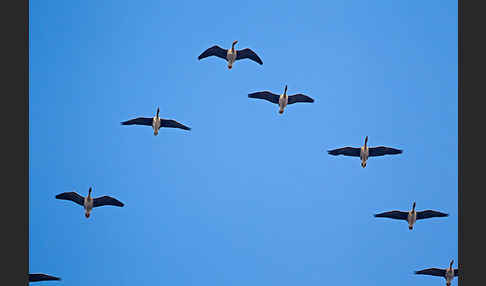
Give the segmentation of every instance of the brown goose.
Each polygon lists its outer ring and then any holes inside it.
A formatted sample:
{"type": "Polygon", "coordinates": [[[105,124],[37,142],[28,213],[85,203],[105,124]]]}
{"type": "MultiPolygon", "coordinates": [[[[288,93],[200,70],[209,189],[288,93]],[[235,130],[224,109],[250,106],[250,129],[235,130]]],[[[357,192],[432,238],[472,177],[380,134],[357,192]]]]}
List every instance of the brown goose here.
{"type": "Polygon", "coordinates": [[[243,59],[249,59],[263,65],[263,63],[259,56],[255,52],[248,48],[240,50],[235,50],[235,46],[239,41],[233,41],[231,49],[226,49],[228,50],[222,48],[217,45],[211,47],[204,51],[198,58],[200,60],[207,57],[214,56],[221,58],[226,60],[228,64],[228,69],[231,69],[235,61],[243,59]]]}

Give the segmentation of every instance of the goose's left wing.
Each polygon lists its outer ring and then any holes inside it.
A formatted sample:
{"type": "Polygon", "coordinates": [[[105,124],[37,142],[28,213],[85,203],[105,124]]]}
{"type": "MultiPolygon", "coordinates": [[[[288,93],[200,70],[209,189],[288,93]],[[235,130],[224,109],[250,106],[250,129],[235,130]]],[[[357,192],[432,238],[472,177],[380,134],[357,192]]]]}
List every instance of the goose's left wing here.
{"type": "Polygon", "coordinates": [[[97,207],[101,206],[110,205],[114,206],[123,207],[124,205],[123,203],[112,197],[108,196],[101,196],[103,197],[94,198],[93,203],[93,207],[97,207]]]}
{"type": "Polygon", "coordinates": [[[426,275],[436,276],[445,277],[446,270],[444,269],[433,268],[430,268],[422,270],[418,271],[415,271],[415,274],[419,274],[426,275]]]}
{"type": "Polygon", "coordinates": [[[458,269],[454,269],[454,276],[458,276],[459,274],[459,270],[458,269]]]}
{"type": "Polygon", "coordinates": [[[263,64],[262,60],[260,58],[255,52],[248,48],[244,48],[246,49],[238,50],[236,52],[236,60],[239,60],[247,58],[252,60],[260,64],[261,65],[263,64]]]}
{"type": "Polygon", "coordinates": [[[360,155],[360,148],[352,147],[344,147],[342,148],[335,149],[333,150],[329,150],[328,153],[332,155],[341,155],[359,157],[360,155]]]}
{"type": "Polygon", "coordinates": [[[436,211],[430,210],[425,210],[423,211],[417,212],[416,220],[417,219],[424,219],[436,217],[447,217],[448,215],[448,214],[436,211]]]}
{"type": "Polygon", "coordinates": [[[288,98],[288,105],[299,102],[305,102],[312,103],[315,101],[312,98],[303,94],[297,94],[293,95],[290,95],[288,98]]]}
{"type": "Polygon", "coordinates": [[[161,119],[161,127],[178,128],[185,130],[191,130],[191,128],[180,123],[174,120],[168,119],[161,119]]]}
{"type": "Polygon", "coordinates": [[[120,123],[123,125],[143,125],[152,126],[152,124],[153,118],[138,117],[138,118],[133,119],[122,122],[120,123]]]}
{"type": "Polygon", "coordinates": [[[406,220],[407,220],[408,216],[408,212],[398,211],[391,211],[382,213],[378,214],[375,214],[374,217],[384,217],[393,219],[406,220]]]}
{"type": "Polygon", "coordinates": [[[37,273],[33,273],[35,274],[28,274],[29,282],[47,281],[62,280],[58,277],[57,277],[45,274],[37,273]]]}
{"type": "Polygon", "coordinates": [[[400,154],[404,151],[402,150],[388,147],[380,146],[378,147],[373,147],[369,148],[369,155],[370,157],[388,155],[400,154]]]}
{"type": "Polygon", "coordinates": [[[276,94],[274,94],[268,91],[264,91],[262,92],[258,92],[252,93],[247,96],[250,98],[263,99],[273,103],[276,104],[280,103],[279,102],[279,98],[280,96],[276,94]]]}

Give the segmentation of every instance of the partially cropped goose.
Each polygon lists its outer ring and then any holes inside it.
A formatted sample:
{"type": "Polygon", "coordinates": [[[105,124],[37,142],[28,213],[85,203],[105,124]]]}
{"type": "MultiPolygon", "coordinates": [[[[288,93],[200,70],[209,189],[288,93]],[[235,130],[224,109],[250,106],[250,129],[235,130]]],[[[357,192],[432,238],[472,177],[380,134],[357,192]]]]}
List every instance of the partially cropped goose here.
{"type": "Polygon", "coordinates": [[[83,206],[85,210],[85,217],[88,218],[90,217],[90,213],[94,207],[106,206],[108,205],[122,207],[125,205],[123,203],[112,197],[108,196],[104,196],[96,198],[91,197],[92,188],[90,186],[89,192],[87,197],[84,197],[75,192],[67,192],[56,195],[56,199],[72,201],[79,205],[83,206]]]}
{"type": "Polygon", "coordinates": [[[39,273],[35,273],[33,274],[28,274],[28,278],[29,282],[50,281],[56,281],[61,280],[61,278],[45,274],[39,273]]]}
{"type": "Polygon", "coordinates": [[[442,277],[446,279],[446,286],[450,286],[453,279],[455,277],[459,275],[459,270],[452,267],[454,261],[453,259],[450,263],[449,267],[445,269],[434,268],[430,268],[418,271],[415,271],[415,274],[428,275],[442,277]]]}
{"type": "Polygon", "coordinates": [[[198,58],[200,60],[207,57],[214,56],[221,58],[226,60],[228,65],[228,69],[231,69],[235,61],[243,59],[249,59],[263,65],[263,63],[259,56],[255,52],[248,48],[240,50],[235,50],[235,46],[239,41],[233,41],[231,49],[224,49],[216,45],[213,46],[204,51],[198,58]]]}
{"type": "Polygon", "coordinates": [[[447,217],[448,214],[432,210],[417,211],[415,210],[416,202],[413,202],[412,210],[407,212],[395,210],[395,211],[384,212],[379,214],[375,214],[374,217],[381,217],[394,219],[401,220],[405,220],[408,222],[409,228],[412,231],[413,227],[417,220],[438,217],[447,217]]]}

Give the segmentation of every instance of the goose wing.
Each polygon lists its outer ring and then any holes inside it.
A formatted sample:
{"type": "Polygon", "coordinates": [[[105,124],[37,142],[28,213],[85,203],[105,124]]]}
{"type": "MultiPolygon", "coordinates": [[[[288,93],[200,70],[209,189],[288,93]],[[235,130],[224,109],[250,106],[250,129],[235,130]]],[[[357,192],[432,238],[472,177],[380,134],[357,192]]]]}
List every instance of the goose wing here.
{"type": "Polygon", "coordinates": [[[360,155],[360,148],[352,147],[344,147],[342,148],[335,149],[333,150],[329,150],[328,153],[332,155],[341,155],[359,157],[360,155]]]}
{"type": "Polygon", "coordinates": [[[387,212],[384,212],[379,214],[375,214],[374,217],[383,217],[387,218],[403,220],[407,220],[408,216],[408,212],[398,211],[391,211],[387,212]]]}
{"type": "Polygon", "coordinates": [[[430,210],[426,210],[418,212],[417,211],[416,219],[424,219],[436,217],[447,217],[448,215],[448,214],[436,211],[430,210]]]}
{"type": "Polygon", "coordinates": [[[459,274],[459,270],[458,269],[454,269],[454,276],[458,276],[459,274]]]}
{"type": "Polygon", "coordinates": [[[57,277],[45,274],[37,273],[33,273],[35,274],[28,274],[29,282],[47,281],[58,280],[62,280],[58,277],[57,277]]]}
{"type": "Polygon", "coordinates": [[[96,207],[108,205],[122,207],[124,206],[124,204],[116,199],[112,197],[108,196],[101,196],[103,197],[94,198],[93,201],[93,207],[96,207]]]}
{"type": "Polygon", "coordinates": [[[160,128],[161,127],[178,128],[186,130],[191,130],[191,128],[184,125],[174,120],[168,119],[161,119],[161,124],[160,128]]]}
{"type": "Polygon", "coordinates": [[[138,118],[133,119],[122,122],[120,123],[123,125],[143,125],[152,126],[153,118],[138,117],[138,118]]]}
{"type": "Polygon", "coordinates": [[[397,149],[392,148],[388,147],[380,146],[378,147],[373,147],[369,148],[369,155],[370,157],[375,156],[392,155],[396,154],[400,154],[404,151],[397,149]]]}
{"type": "Polygon", "coordinates": [[[438,276],[445,277],[446,270],[445,269],[433,268],[430,268],[422,270],[418,271],[415,271],[415,274],[429,275],[434,276],[438,276]]]}
{"type": "Polygon", "coordinates": [[[273,103],[278,104],[279,102],[279,98],[280,96],[276,94],[274,94],[268,91],[265,91],[261,92],[257,92],[249,94],[248,97],[251,98],[263,99],[273,103]]]}
{"type": "Polygon", "coordinates": [[[84,197],[75,192],[67,192],[59,194],[54,198],[64,200],[69,200],[74,202],[82,206],[84,206],[84,197]]]}
{"type": "Polygon", "coordinates": [[[299,102],[305,102],[312,103],[315,101],[312,98],[303,94],[297,94],[293,95],[290,95],[288,98],[288,105],[299,102]]]}
{"type": "Polygon", "coordinates": [[[255,52],[248,48],[244,48],[246,49],[238,50],[236,52],[236,60],[239,60],[247,58],[252,60],[260,64],[261,65],[263,64],[262,60],[259,57],[255,52]]]}
{"type": "Polygon", "coordinates": [[[217,45],[213,46],[204,51],[198,58],[198,60],[200,60],[204,58],[212,56],[216,56],[220,58],[227,59],[227,50],[222,48],[217,45]]]}

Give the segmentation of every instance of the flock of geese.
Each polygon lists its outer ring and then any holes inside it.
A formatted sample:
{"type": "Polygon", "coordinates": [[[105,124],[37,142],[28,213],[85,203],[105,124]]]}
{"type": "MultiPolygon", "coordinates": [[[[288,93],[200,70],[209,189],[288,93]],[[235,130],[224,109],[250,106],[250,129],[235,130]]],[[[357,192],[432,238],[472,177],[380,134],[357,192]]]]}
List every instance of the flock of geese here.
{"type": "MultiPolygon", "coordinates": [[[[368,147],[368,136],[365,136],[364,145],[360,147],[345,147],[327,151],[328,154],[336,156],[340,155],[356,157],[360,158],[362,167],[365,168],[369,157],[402,154],[402,150],[384,146],[374,147],[368,147]]],[[[91,197],[92,189],[91,186],[88,191],[88,195],[85,197],[75,192],[65,192],[55,196],[55,199],[71,201],[83,207],[85,213],[85,217],[89,218],[93,208],[103,206],[112,206],[123,207],[125,204],[110,196],[103,196],[95,198],[91,197]]],[[[263,66],[263,63],[259,56],[252,50],[248,48],[236,51],[235,46],[239,41],[234,41],[230,49],[224,49],[216,45],[213,46],[204,51],[198,58],[200,60],[208,57],[215,56],[226,60],[228,69],[232,69],[236,60],[249,59],[263,66]]],[[[289,105],[296,103],[313,103],[314,99],[306,95],[299,93],[300,94],[287,95],[287,84],[282,94],[275,94],[269,91],[254,92],[248,95],[249,98],[262,99],[278,105],[278,109],[279,114],[283,114],[285,108],[289,105]]],[[[439,217],[447,217],[448,214],[433,210],[415,211],[416,204],[414,201],[411,211],[402,211],[396,210],[375,214],[374,217],[381,218],[387,218],[407,221],[409,230],[412,230],[417,220],[439,217]]],[[[159,117],[160,110],[158,107],[155,116],[151,117],[140,117],[121,122],[122,125],[138,125],[151,126],[153,130],[154,136],[157,136],[160,128],[177,128],[190,131],[191,128],[172,119],[164,119],[159,117]]],[[[454,277],[458,276],[458,269],[453,269],[453,264],[454,260],[451,260],[449,265],[446,269],[438,268],[430,268],[413,272],[417,274],[443,277],[446,281],[446,285],[450,286],[454,277]]],[[[61,280],[59,277],[39,273],[27,275],[30,282],[61,280]]]]}

